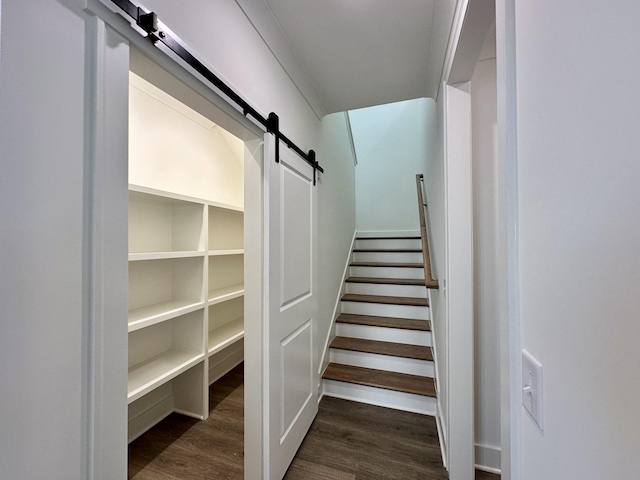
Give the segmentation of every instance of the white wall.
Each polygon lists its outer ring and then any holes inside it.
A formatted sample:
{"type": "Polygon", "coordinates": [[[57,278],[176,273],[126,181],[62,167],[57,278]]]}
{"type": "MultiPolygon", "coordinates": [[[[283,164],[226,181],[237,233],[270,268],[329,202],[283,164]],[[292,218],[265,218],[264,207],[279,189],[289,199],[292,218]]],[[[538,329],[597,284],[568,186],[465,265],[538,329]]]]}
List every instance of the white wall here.
{"type": "Polygon", "coordinates": [[[500,437],[499,324],[500,312],[498,282],[499,242],[498,217],[497,124],[495,38],[489,34],[486,43],[493,42],[493,51],[486,55],[482,55],[475,69],[470,85],[472,124],[472,163],[474,218],[474,324],[475,346],[475,423],[476,465],[500,470],[500,437]]]}
{"type": "Polygon", "coordinates": [[[342,289],[342,278],[355,230],[355,172],[350,140],[347,129],[345,116],[342,112],[325,116],[322,121],[322,136],[318,153],[324,160],[325,173],[319,179],[318,229],[320,233],[318,249],[318,256],[320,264],[319,273],[319,283],[323,286],[318,293],[318,318],[322,319],[316,337],[316,361],[321,361],[324,347],[331,325],[327,322],[333,319],[333,311],[342,289]]]}
{"type": "MultiPolygon", "coordinates": [[[[83,479],[83,416],[85,407],[82,396],[83,320],[83,216],[85,64],[85,22],[75,0],[48,1],[36,0],[30,3],[29,28],[25,28],[24,6],[18,2],[2,1],[0,68],[0,154],[3,170],[0,180],[0,243],[0,299],[3,330],[0,339],[0,383],[4,388],[0,401],[0,478],[68,480],[83,479]]],[[[336,293],[335,271],[342,269],[355,223],[353,195],[346,195],[338,202],[334,191],[348,187],[354,174],[351,153],[344,145],[345,127],[330,120],[323,126],[234,1],[194,1],[186,11],[182,4],[168,0],[150,0],[144,2],[230,84],[263,113],[277,111],[284,133],[305,149],[316,148],[319,162],[328,169],[320,184],[319,201],[321,233],[318,249],[324,252],[319,280],[319,298],[331,298],[336,293]],[[339,203],[346,213],[333,216],[328,214],[339,203]]],[[[322,311],[319,328],[328,328],[327,310],[322,311]]]]}
{"type": "Polygon", "coordinates": [[[349,115],[358,162],[356,169],[356,223],[359,231],[405,231],[415,233],[419,231],[419,222],[415,181],[415,175],[423,172],[427,148],[425,138],[423,134],[430,110],[426,107],[430,100],[424,98],[351,111],[349,115]]]}
{"type": "Polygon", "coordinates": [[[640,377],[635,366],[640,338],[640,268],[640,196],[638,192],[640,137],[640,94],[637,85],[640,75],[638,56],[640,3],[631,0],[581,3],[553,0],[525,0],[516,2],[518,216],[521,345],[542,363],[544,370],[544,433],[540,432],[521,408],[521,479],[638,479],[640,434],[640,377]]]}
{"type": "Polygon", "coordinates": [[[129,90],[129,183],[200,198],[229,205],[242,207],[244,192],[243,171],[244,165],[243,142],[184,105],[172,99],[132,73],[132,83],[129,90]]]}
{"type": "Polygon", "coordinates": [[[0,55],[0,156],[2,167],[0,178],[0,315],[2,330],[0,342],[0,478],[23,480],[35,478],[80,479],[82,461],[82,420],[84,412],[82,401],[83,272],[84,84],[84,20],[56,1],[35,0],[30,3],[29,27],[25,28],[24,3],[12,1],[2,1],[0,55]],[[58,38],[54,43],[42,38],[58,38]]]}

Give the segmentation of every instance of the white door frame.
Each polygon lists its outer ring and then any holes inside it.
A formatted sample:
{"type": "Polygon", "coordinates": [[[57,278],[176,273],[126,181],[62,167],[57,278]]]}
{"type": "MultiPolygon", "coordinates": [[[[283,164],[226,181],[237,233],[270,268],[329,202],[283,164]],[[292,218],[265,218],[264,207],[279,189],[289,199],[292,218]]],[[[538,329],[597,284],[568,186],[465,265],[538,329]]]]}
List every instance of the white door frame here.
{"type": "MultiPolygon", "coordinates": [[[[445,96],[445,125],[454,117],[459,121],[468,114],[463,84],[471,79],[483,39],[490,22],[496,20],[498,147],[498,214],[501,260],[497,285],[500,301],[499,335],[500,339],[501,467],[503,480],[516,480],[520,478],[519,426],[521,370],[519,320],[517,221],[518,180],[517,175],[516,50],[515,39],[515,0],[459,0],[457,6],[443,71],[443,82],[441,94],[445,96]],[[458,97],[456,102],[448,102],[446,97],[456,83],[459,88],[453,93],[458,97]]],[[[466,393],[471,399],[473,394],[473,358],[465,360],[466,370],[461,359],[456,356],[460,371],[451,368],[451,353],[470,340],[462,331],[457,333],[462,336],[449,336],[449,397],[466,393]],[[470,384],[462,384],[470,378],[470,384]]],[[[448,458],[451,473],[451,463],[468,457],[468,432],[463,432],[462,425],[455,426],[456,416],[466,414],[458,409],[463,407],[449,404],[448,420],[455,424],[449,441],[448,458]],[[462,445],[457,445],[453,438],[456,429],[460,431],[462,445]]],[[[448,169],[450,158],[445,150],[445,188],[457,188],[457,184],[468,186],[469,192],[457,192],[471,199],[471,187],[464,172],[448,169]]],[[[450,209],[450,203],[446,207],[447,235],[455,233],[450,228],[456,217],[472,215],[472,202],[456,206],[457,211],[450,209]]],[[[445,134],[454,142],[467,139],[471,131],[449,131],[445,134]]],[[[465,250],[451,250],[451,239],[447,237],[447,258],[457,257],[468,258],[465,250]]],[[[472,261],[469,265],[469,281],[472,285],[473,269],[472,261]]],[[[459,314],[447,318],[450,329],[459,314]]],[[[449,290],[446,295],[451,296],[451,279],[447,278],[449,290]]],[[[451,190],[446,192],[447,199],[453,198],[451,190]]],[[[450,479],[457,480],[457,473],[453,472],[450,479]]],[[[472,230],[466,243],[472,242],[472,230]]],[[[468,460],[464,460],[460,467],[464,469],[468,460]]],[[[467,288],[466,295],[473,294],[467,288]]],[[[468,296],[462,300],[468,303],[468,296]]],[[[465,234],[461,229],[457,234],[465,234]]],[[[467,334],[473,335],[471,328],[467,334]]]]}
{"type": "Polygon", "coordinates": [[[263,301],[263,195],[262,140],[265,133],[196,76],[153,46],[130,26],[122,16],[114,15],[110,1],[86,0],[85,10],[88,14],[86,35],[87,51],[86,89],[87,99],[85,118],[86,129],[85,173],[84,253],[86,327],[83,333],[85,374],[83,381],[83,397],[86,408],[83,414],[83,457],[85,461],[83,477],[92,480],[122,479],[126,477],[127,461],[127,331],[126,324],[128,271],[127,267],[128,151],[128,94],[129,48],[134,46],[162,68],[210,101],[224,115],[223,127],[245,140],[245,227],[249,241],[245,245],[245,284],[245,381],[248,387],[245,391],[245,479],[262,478],[263,449],[262,372],[263,340],[262,323],[263,301]]]}
{"type": "Polygon", "coordinates": [[[519,303],[518,258],[518,187],[516,67],[515,0],[496,0],[497,106],[498,194],[500,250],[504,258],[499,266],[500,318],[500,340],[501,464],[502,480],[519,480],[521,476],[520,445],[521,381],[521,355],[519,303]]]}
{"type": "Polygon", "coordinates": [[[473,252],[473,211],[471,169],[471,117],[469,89],[467,83],[457,86],[443,85],[445,119],[445,179],[446,293],[448,389],[447,396],[447,464],[450,480],[465,480],[473,478],[475,465],[474,438],[474,345],[473,252]]]}
{"type": "Polygon", "coordinates": [[[475,464],[474,437],[474,345],[473,312],[473,204],[471,176],[471,99],[469,93],[469,83],[456,86],[443,85],[445,117],[445,212],[446,258],[445,267],[447,280],[446,305],[448,333],[447,360],[449,380],[447,384],[447,464],[450,480],[465,480],[473,477],[475,464]]]}

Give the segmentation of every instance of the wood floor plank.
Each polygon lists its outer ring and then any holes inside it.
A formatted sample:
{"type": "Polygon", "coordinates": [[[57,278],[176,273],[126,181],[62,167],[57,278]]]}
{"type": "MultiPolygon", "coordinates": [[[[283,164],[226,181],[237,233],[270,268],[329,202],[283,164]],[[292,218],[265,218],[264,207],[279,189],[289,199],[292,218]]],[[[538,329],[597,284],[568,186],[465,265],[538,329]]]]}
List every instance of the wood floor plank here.
{"type": "Polygon", "coordinates": [[[295,457],[284,478],[287,480],[356,480],[356,475],[338,470],[331,467],[312,462],[309,462],[295,457]]]}
{"type": "Polygon", "coordinates": [[[330,344],[330,348],[370,353],[374,354],[407,358],[429,361],[433,361],[433,356],[431,348],[427,346],[406,344],[348,337],[336,336],[330,344]]]}
{"type": "Polygon", "coordinates": [[[324,379],[339,381],[373,387],[426,396],[435,397],[436,395],[434,382],[432,378],[393,372],[372,369],[341,364],[330,363],[321,377],[324,379]]]}
{"type": "Polygon", "coordinates": [[[362,315],[342,313],[338,317],[335,322],[340,323],[360,325],[382,327],[412,330],[423,331],[431,331],[430,322],[427,320],[423,320],[400,318],[362,315]]]}
{"type": "MultiPolygon", "coordinates": [[[[433,417],[332,398],[324,397],[319,406],[319,412],[295,458],[284,480],[447,480],[446,470],[442,466],[435,421],[433,417]]],[[[211,386],[210,391],[214,398],[209,419],[202,422],[176,414],[170,416],[130,445],[129,480],[204,480],[214,479],[243,480],[243,403],[244,389],[242,384],[238,385],[238,378],[242,379],[242,365],[234,370],[236,377],[225,377],[211,386]]]]}
{"type": "MultiPolygon", "coordinates": [[[[319,406],[319,412],[295,458],[353,474],[357,480],[419,480],[444,480],[448,478],[442,464],[435,422],[433,417],[368,405],[335,398],[324,397],[319,406]],[[397,423],[401,428],[392,427],[397,423]]],[[[291,480],[287,475],[284,480],[291,480]]]]}
{"type": "Polygon", "coordinates": [[[348,294],[344,294],[341,299],[343,301],[386,304],[412,306],[417,306],[428,307],[428,301],[426,298],[412,297],[383,296],[377,295],[348,294]]]}
{"type": "Polygon", "coordinates": [[[162,421],[129,445],[129,471],[128,476],[129,480],[166,479],[180,480],[216,478],[234,480],[241,480],[244,475],[244,395],[243,365],[241,364],[217,382],[210,386],[210,416],[206,421],[200,421],[174,413],[162,421]]]}
{"type": "Polygon", "coordinates": [[[425,281],[422,279],[414,279],[392,278],[363,277],[348,277],[344,282],[351,283],[362,283],[377,284],[400,285],[425,286],[425,281]]]}
{"type": "Polygon", "coordinates": [[[436,425],[422,415],[413,416],[404,411],[356,402],[350,402],[347,409],[342,402],[336,402],[334,397],[324,397],[322,403],[322,421],[338,425],[342,424],[349,425],[350,430],[378,436],[382,438],[393,439],[401,443],[438,446],[438,434],[436,425]]]}
{"type": "Polygon", "coordinates": [[[371,267],[394,268],[424,268],[424,265],[421,263],[408,263],[386,262],[352,262],[349,266],[362,267],[371,267]]]}

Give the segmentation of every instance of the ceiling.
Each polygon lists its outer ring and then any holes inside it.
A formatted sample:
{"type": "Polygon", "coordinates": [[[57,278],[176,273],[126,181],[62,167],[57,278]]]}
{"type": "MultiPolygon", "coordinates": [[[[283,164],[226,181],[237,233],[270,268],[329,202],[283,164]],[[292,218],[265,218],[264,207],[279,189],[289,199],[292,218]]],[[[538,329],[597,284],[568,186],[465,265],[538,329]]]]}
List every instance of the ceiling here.
{"type": "Polygon", "coordinates": [[[428,96],[436,97],[456,0],[236,0],[320,118],[325,114],[428,96]]]}

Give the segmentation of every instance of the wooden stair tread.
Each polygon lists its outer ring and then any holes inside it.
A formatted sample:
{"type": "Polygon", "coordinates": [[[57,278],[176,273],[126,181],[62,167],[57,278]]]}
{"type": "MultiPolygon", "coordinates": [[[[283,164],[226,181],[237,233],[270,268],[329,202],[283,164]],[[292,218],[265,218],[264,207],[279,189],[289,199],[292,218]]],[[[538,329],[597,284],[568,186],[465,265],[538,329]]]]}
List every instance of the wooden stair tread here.
{"type": "Polygon", "coordinates": [[[322,379],[332,380],[368,386],[425,396],[436,397],[435,384],[433,378],[394,372],[373,369],[342,364],[330,363],[323,374],[322,379]]]}
{"type": "Polygon", "coordinates": [[[374,267],[402,268],[424,268],[424,265],[421,263],[400,263],[378,262],[352,262],[349,266],[374,267]]]}
{"type": "Polygon", "coordinates": [[[346,294],[340,300],[345,301],[371,303],[390,304],[395,305],[418,306],[428,307],[428,301],[426,298],[412,297],[405,297],[387,296],[373,295],[351,294],[346,294]]]}
{"type": "Polygon", "coordinates": [[[382,253],[422,253],[422,249],[404,249],[400,248],[394,249],[373,249],[359,248],[355,248],[352,252],[359,252],[382,253]]]}
{"type": "Polygon", "coordinates": [[[425,286],[425,282],[424,279],[413,279],[391,278],[363,277],[348,277],[345,281],[348,283],[362,283],[381,284],[402,285],[421,286],[425,286]]]}
{"type": "Polygon", "coordinates": [[[426,320],[421,320],[401,318],[389,317],[373,316],[343,313],[338,316],[335,322],[340,323],[360,325],[391,328],[421,331],[431,331],[430,322],[426,320]]]}
{"type": "Polygon", "coordinates": [[[330,345],[330,348],[368,353],[429,361],[433,361],[433,355],[430,347],[426,346],[406,344],[356,338],[336,336],[330,345]]]}
{"type": "Polygon", "coordinates": [[[412,240],[421,239],[421,236],[378,236],[374,237],[356,237],[356,240],[412,240]]]}

